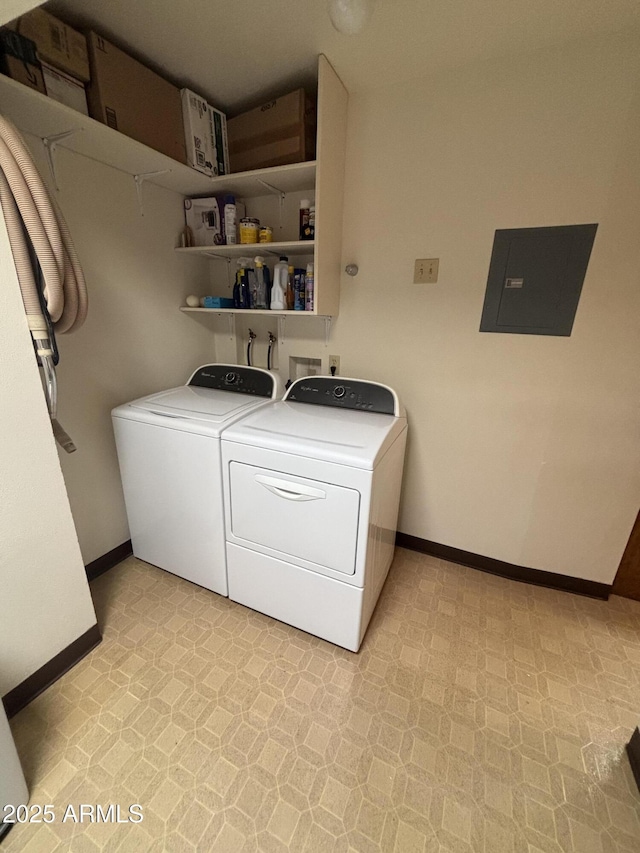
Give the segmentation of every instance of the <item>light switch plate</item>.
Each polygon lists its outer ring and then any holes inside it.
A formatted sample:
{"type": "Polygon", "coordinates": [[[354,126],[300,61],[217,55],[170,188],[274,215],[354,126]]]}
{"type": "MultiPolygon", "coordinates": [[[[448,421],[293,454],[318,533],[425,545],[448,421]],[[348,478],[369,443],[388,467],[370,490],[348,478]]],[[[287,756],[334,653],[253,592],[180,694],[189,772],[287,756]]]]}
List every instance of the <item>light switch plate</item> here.
{"type": "Polygon", "coordinates": [[[439,263],[439,258],[431,259],[416,259],[414,269],[414,283],[436,283],[438,279],[439,263]]]}

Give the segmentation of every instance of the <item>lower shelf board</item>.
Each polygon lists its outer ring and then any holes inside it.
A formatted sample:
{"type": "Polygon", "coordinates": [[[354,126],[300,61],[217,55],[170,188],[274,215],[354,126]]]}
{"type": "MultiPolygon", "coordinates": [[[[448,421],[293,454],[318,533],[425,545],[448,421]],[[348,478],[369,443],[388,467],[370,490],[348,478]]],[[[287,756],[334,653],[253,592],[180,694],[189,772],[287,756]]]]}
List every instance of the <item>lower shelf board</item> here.
{"type": "Polygon", "coordinates": [[[179,309],[185,313],[218,314],[230,314],[259,315],[304,317],[329,318],[330,315],[323,315],[310,311],[279,310],[261,309],[212,308],[193,307],[184,307],[184,306],[179,309]]]}

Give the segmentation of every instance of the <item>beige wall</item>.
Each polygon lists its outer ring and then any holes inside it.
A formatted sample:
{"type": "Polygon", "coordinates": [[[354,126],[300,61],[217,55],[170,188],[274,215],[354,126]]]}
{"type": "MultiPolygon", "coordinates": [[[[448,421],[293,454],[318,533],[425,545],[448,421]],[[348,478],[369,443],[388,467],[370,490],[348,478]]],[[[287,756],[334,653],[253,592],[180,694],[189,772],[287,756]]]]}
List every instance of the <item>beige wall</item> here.
{"type": "MultiPolygon", "coordinates": [[[[152,392],[184,383],[191,371],[213,357],[213,341],[206,329],[178,310],[188,292],[207,292],[208,267],[205,261],[185,258],[172,251],[184,222],[181,196],[148,183],[144,184],[144,216],[140,215],[133,177],[59,148],[55,156],[59,191],[56,195],[72,232],[88,284],[90,305],[87,322],[78,332],[58,338],[61,357],[59,372],[59,419],[78,447],[73,455],[59,454],[85,564],[99,557],[129,538],[110,415],[112,407],[152,392]]],[[[41,142],[26,137],[42,174],[49,179],[41,142]]]]}
{"type": "MultiPolygon", "coordinates": [[[[410,430],[400,529],[406,533],[521,565],[610,583],[613,578],[640,503],[637,429],[640,352],[640,39],[608,38],[463,70],[440,79],[427,79],[350,95],[343,261],[359,263],[358,278],[343,276],[340,314],[327,349],[320,320],[292,321],[280,356],[341,354],[342,374],[378,379],[396,387],[408,409],[410,430]],[[568,338],[478,333],[494,229],[599,222],[599,228],[572,336],[568,338]],[[437,285],[411,285],[414,258],[440,257],[440,279],[437,285]]],[[[228,351],[226,335],[216,334],[219,355],[228,351]]],[[[254,326],[263,337],[264,322],[254,326]]]]}
{"type": "Polygon", "coordinates": [[[0,398],[2,405],[0,430],[0,697],[7,693],[95,624],[96,620],[54,442],[19,291],[4,222],[0,216],[0,398]]]}

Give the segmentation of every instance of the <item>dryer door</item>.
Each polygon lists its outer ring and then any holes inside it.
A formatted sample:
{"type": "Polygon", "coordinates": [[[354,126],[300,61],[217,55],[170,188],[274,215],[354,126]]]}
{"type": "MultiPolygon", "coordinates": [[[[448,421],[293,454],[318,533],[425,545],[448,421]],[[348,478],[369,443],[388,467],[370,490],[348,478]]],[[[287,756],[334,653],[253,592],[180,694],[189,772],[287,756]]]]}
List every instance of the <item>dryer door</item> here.
{"type": "Polygon", "coordinates": [[[231,526],[234,537],[346,574],[354,574],[355,570],[360,494],[357,490],[269,470],[237,462],[230,462],[231,526]]]}

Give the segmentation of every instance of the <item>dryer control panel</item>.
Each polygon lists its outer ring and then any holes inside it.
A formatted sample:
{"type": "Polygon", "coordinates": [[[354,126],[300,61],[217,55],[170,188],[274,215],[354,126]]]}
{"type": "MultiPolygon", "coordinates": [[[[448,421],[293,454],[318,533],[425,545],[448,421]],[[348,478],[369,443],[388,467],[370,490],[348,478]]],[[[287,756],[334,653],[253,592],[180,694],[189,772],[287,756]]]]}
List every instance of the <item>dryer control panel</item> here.
{"type": "Polygon", "coordinates": [[[394,392],[386,386],[366,381],[336,377],[315,377],[301,378],[291,385],[284,399],[290,401],[399,416],[398,403],[394,392]]]}
{"type": "Polygon", "coordinates": [[[192,386],[196,386],[257,396],[270,399],[276,397],[276,387],[275,378],[264,370],[236,365],[214,364],[201,367],[193,375],[188,384],[192,386]]]}

